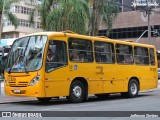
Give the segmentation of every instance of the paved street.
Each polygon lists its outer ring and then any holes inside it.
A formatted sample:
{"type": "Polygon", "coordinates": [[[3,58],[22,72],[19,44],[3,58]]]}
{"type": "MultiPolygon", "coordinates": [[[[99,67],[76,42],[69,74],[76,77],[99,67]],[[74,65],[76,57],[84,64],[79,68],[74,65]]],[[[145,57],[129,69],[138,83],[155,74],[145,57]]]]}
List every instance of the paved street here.
{"type": "Polygon", "coordinates": [[[54,99],[48,103],[42,103],[38,101],[34,98],[22,97],[15,97],[5,96],[4,92],[3,91],[3,82],[1,85],[0,110],[1,111],[159,111],[160,105],[160,86],[156,89],[148,91],[141,92],[137,98],[130,99],[122,98],[119,94],[113,95],[107,99],[101,99],[97,98],[94,96],[90,96],[89,100],[87,102],[81,103],[76,104],[70,103],[64,98],[59,99],[61,100],[54,99]]]}
{"type": "Polygon", "coordinates": [[[118,95],[114,95],[107,99],[99,99],[95,97],[90,97],[90,98],[87,102],[75,104],[69,103],[66,99],[56,100],[52,100],[51,102],[47,103],[41,103],[31,98],[29,99],[30,98],[23,100],[25,99],[17,98],[16,101],[14,97],[13,96],[13,101],[8,102],[4,102],[6,101],[0,103],[0,111],[24,111],[29,111],[27,110],[36,111],[120,111],[158,111],[160,107],[160,91],[155,91],[151,92],[148,92],[140,93],[139,97],[131,99],[120,98],[122,97],[118,95]]]}
{"type": "MultiPolygon", "coordinates": [[[[36,98],[28,97],[20,97],[6,96],[4,92],[4,84],[2,80],[0,83],[0,104],[11,102],[27,101],[30,100],[38,100],[36,98]]],[[[150,90],[144,91],[143,90],[140,94],[140,97],[142,95],[143,97],[143,93],[145,96],[145,94],[156,93],[160,94],[160,79],[158,82],[158,88],[150,90]]],[[[115,98],[117,97],[118,98],[121,96],[117,94],[115,95],[113,95],[108,99],[115,98]]],[[[67,101],[63,98],[60,100],[55,100],[54,98],[53,102],[58,101],[67,101]]],[[[96,97],[92,97],[92,94],[90,98],[91,100],[96,98],[97,99],[96,97]]]]}
{"type": "Polygon", "coordinates": [[[1,85],[0,110],[0,111],[4,110],[8,111],[7,110],[27,111],[29,107],[31,111],[54,111],[52,110],[60,111],[115,111],[119,110],[126,111],[138,111],[136,110],[143,111],[158,111],[160,107],[160,85],[157,89],[141,92],[137,98],[130,99],[122,98],[119,94],[113,95],[107,99],[101,99],[97,98],[94,96],[90,96],[89,100],[87,102],[81,103],[76,104],[70,103],[64,98],[59,99],[61,100],[53,99],[51,102],[47,103],[41,103],[34,98],[23,97],[19,97],[5,96],[3,88],[3,82],[1,85]]]}

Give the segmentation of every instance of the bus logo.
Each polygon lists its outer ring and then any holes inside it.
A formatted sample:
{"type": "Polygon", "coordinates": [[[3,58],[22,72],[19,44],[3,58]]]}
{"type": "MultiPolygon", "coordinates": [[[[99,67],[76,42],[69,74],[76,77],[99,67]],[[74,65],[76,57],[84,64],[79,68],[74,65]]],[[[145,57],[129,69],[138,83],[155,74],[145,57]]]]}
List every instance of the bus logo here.
{"type": "Polygon", "coordinates": [[[8,81],[11,82],[16,82],[16,78],[14,77],[8,76],[8,81]]]}

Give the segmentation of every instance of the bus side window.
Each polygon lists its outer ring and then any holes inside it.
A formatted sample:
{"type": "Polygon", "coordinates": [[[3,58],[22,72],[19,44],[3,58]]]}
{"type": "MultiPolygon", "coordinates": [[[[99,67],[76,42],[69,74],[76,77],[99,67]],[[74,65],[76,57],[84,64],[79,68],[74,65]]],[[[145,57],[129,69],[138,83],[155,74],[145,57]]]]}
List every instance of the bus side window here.
{"type": "Polygon", "coordinates": [[[69,51],[69,55],[70,61],[75,62],[93,62],[93,55],[92,46],[92,42],[90,40],[75,38],[70,38],[68,39],[69,51]]]}
{"type": "Polygon", "coordinates": [[[149,59],[148,48],[142,47],[134,47],[134,50],[135,54],[134,52],[135,58],[135,60],[136,64],[145,65],[149,65],[149,59]]]}
{"type": "Polygon", "coordinates": [[[48,48],[47,52],[46,63],[46,70],[47,72],[51,70],[53,70],[57,68],[61,67],[67,64],[67,56],[66,47],[66,43],[64,41],[56,40],[51,40],[50,39],[48,48]]]}
{"type": "Polygon", "coordinates": [[[133,63],[133,57],[130,55],[125,55],[125,60],[124,61],[129,64],[132,63],[133,63]]]}
{"type": "Polygon", "coordinates": [[[117,62],[119,63],[126,64],[133,64],[134,60],[133,62],[133,57],[132,46],[130,45],[117,44],[116,47],[117,62]]]}
{"type": "Polygon", "coordinates": [[[149,49],[150,55],[150,64],[154,66],[155,64],[155,62],[154,49],[152,48],[149,49]]]}
{"type": "Polygon", "coordinates": [[[74,50],[70,50],[70,60],[73,61],[79,61],[80,57],[79,58],[79,53],[78,52],[74,50]]]}
{"type": "Polygon", "coordinates": [[[117,55],[117,62],[120,63],[124,63],[124,56],[122,55],[117,55]]]}
{"type": "Polygon", "coordinates": [[[115,62],[114,57],[115,57],[114,54],[114,45],[111,43],[107,42],[95,41],[94,45],[95,53],[95,58],[97,63],[101,63],[105,64],[103,63],[110,64],[111,64],[115,62]]]}

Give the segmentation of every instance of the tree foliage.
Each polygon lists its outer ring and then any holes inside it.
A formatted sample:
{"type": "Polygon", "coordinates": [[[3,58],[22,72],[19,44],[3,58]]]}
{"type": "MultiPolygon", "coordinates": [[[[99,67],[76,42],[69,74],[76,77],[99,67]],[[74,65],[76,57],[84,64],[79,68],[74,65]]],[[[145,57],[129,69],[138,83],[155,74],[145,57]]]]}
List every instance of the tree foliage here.
{"type": "MultiPolygon", "coordinates": [[[[12,4],[19,1],[20,0],[1,0],[0,3],[0,21],[2,18],[1,19],[3,13],[4,15],[7,19],[11,21],[11,22],[16,28],[18,25],[17,18],[13,13],[12,15],[11,6],[12,4]]],[[[2,24],[1,22],[0,24],[2,24]]]]}
{"type": "MultiPolygon", "coordinates": [[[[117,14],[118,10],[118,9],[114,2],[111,1],[113,0],[42,0],[42,3],[37,7],[40,12],[42,27],[43,30],[56,31],[61,31],[70,30],[81,34],[98,35],[98,30],[102,20],[106,25],[109,30],[112,26],[112,22],[117,14]]],[[[34,17],[34,15],[33,13],[30,17],[30,22],[31,20],[33,24],[34,17]]]]}
{"type": "Polygon", "coordinates": [[[88,9],[89,5],[89,0],[44,0],[41,5],[40,9],[42,26],[43,29],[48,30],[60,31],[69,30],[77,32],[77,33],[86,34],[87,24],[87,22],[86,22],[88,19],[89,13],[88,9]]]}
{"type": "Polygon", "coordinates": [[[20,0],[0,0],[0,40],[1,38],[2,31],[3,25],[3,21],[4,15],[17,29],[18,23],[17,17],[13,14],[12,15],[11,6],[12,4],[19,1],[20,0]]]}
{"type": "MultiPolygon", "coordinates": [[[[92,0],[90,12],[89,32],[91,32],[88,34],[93,35],[98,35],[98,30],[101,23],[104,23],[108,29],[109,31],[112,27],[112,25],[113,21],[117,15],[118,11],[118,7],[117,6],[113,0],[92,0]]],[[[107,36],[107,33],[106,34],[107,36]]]]}

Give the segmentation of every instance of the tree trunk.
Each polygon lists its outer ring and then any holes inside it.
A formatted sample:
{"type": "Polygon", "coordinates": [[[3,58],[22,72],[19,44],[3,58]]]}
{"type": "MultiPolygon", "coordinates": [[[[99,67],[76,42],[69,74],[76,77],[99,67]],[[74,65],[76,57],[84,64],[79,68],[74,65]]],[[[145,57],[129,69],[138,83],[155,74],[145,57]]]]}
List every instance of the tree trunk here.
{"type": "Polygon", "coordinates": [[[99,15],[98,14],[98,9],[97,11],[98,7],[96,1],[96,0],[93,2],[93,17],[92,28],[91,32],[92,30],[91,35],[93,36],[97,36],[98,35],[98,31],[99,25],[98,27],[99,23],[98,25],[98,19],[99,15]]]}
{"type": "Polygon", "coordinates": [[[1,13],[0,20],[0,41],[2,37],[2,22],[1,24],[2,20],[2,15],[1,13]]]}

